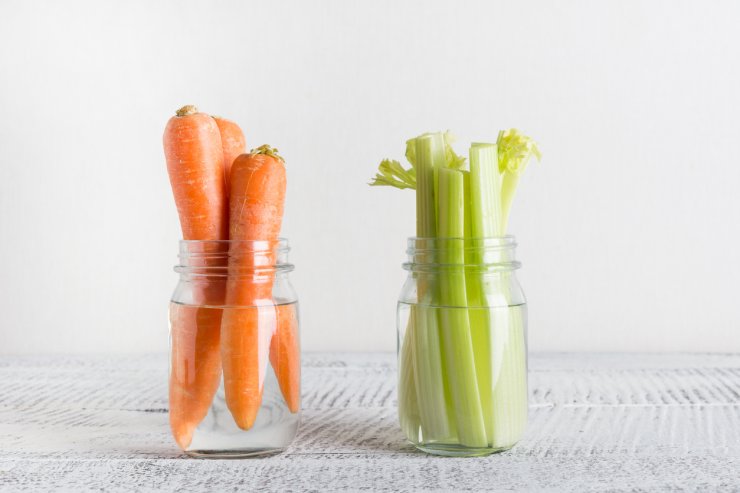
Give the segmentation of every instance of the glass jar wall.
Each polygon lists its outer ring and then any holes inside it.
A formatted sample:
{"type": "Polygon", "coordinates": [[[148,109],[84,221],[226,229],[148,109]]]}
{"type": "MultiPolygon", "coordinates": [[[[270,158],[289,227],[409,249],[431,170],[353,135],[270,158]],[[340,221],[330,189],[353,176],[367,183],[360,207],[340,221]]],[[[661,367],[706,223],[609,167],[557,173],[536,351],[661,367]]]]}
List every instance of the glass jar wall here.
{"type": "Polygon", "coordinates": [[[398,302],[399,408],[400,424],[408,440],[419,449],[432,454],[455,456],[485,455],[511,448],[522,437],[527,419],[527,361],[526,338],[527,322],[525,298],[514,272],[521,265],[514,259],[515,239],[509,236],[498,238],[457,239],[410,238],[408,242],[408,262],[403,266],[409,273],[398,302]]]}
{"type": "Polygon", "coordinates": [[[276,242],[258,241],[180,241],[180,264],[174,269],[181,275],[169,308],[170,334],[169,415],[172,434],[179,446],[188,454],[195,456],[234,457],[274,453],[285,449],[296,435],[300,418],[300,359],[298,301],[288,276],[294,267],[287,260],[289,249],[287,239],[276,242]]]}

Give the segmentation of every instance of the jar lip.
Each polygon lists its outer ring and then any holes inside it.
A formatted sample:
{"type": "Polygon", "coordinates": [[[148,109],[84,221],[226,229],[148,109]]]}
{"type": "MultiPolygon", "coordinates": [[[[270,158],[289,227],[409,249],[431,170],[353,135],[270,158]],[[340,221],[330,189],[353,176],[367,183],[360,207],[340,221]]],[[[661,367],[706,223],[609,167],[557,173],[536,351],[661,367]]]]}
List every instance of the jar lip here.
{"type": "Polygon", "coordinates": [[[462,271],[466,273],[478,273],[482,274],[500,272],[510,272],[521,268],[521,262],[512,259],[512,261],[475,264],[466,263],[462,264],[406,262],[402,264],[403,269],[408,271],[420,273],[437,274],[448,272],[449,273],[458,273],[462,271]]]}
{"type": "Polygon", "coordinates": [[[275,240],[179,240],[179,255],[180,263],[173,268],[176,272],[196,277],[258,276],[281,272],[290,272],[295,267],[287,261],[290,248],[287,238],[279,238],[275,240]],[[232,258],[248,260],[246,265],[228,266],[232,258]]]}
{"type": "Polygon", "coordinates": [[[462,241],[466,243],[485,245],[516,246],[516,237],[513,235],[506,235],[502,236],[478,237],[408,237],[408,244],[417,243],[438,243],[443,244],[455,241],[462,241]]]}
{"type": "Polygon", "coordinates": [[[276,240],[179,240],[179,254],[180,258],[214,257],[227,257],[231,253],[238,253],[239,255],[252,254],[256,255],[265,254],[278,254],[278,256],[287,254],[290,250],[289,241],[285,238],[279,238],[276,240]]]}
{"type": "Polygon", "coordinates": [[[404,269],[416,272],[435,272],[454,271],[464,268],[466,272],[484,272],[507,271],[515,270],[521,267],[520,261],[515,260],[514,252],[517,245],[516,238],[511,235],[492,237],[408,237],[406,254],[410,257],[407,262],[403,264],[404,269]],[[452,248],[464,252],[467,262],[457,263],[450,263],[449,254],[452,248]],[[476,259],[472,263],[469,259],[476,259]]]}
{"type": "Polygon", "coordinates": [[[507,235],[498,237],[449,237],[445,238],[433,237],[409,237],[407,241],[407,252],[410,256],[416,253],[431,252],[447,249],[452,245],[466,249],[464,250],[483,251],[514,250],[517,245],[516,238],[512,235],[507,235]]]}
{"type": "Polygon", "coordinates": [[[177,265],[173,267],[174,271],[180,274],[184,274],[196,278],[204,278],[213,279],[233,277],[234,278],[250,278],[270,276],[279,273],[288,273],[293,271],[295,267],[292,263],[279,263],[279,264],[260,266],[256,267],[230,268],[227,266],[193,266],[177,265]]]}
{"type": "Polygon", "coordinates": [[[278,251],[290,250],[288,238],[281,237],[276,240],[191,240],[179,239],[180,250],[201,246],[208,247],[222,247],[236,245],[248,247],[254,247],[245,250],[264,251],[269,250],[271,245],[277,244],[278,251]]]}

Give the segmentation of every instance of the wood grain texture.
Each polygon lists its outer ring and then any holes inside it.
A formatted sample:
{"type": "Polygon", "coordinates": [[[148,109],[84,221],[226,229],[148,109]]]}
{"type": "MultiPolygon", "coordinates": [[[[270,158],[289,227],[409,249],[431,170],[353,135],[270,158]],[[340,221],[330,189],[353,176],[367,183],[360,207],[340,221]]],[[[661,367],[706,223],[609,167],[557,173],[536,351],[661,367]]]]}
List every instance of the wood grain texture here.
{"type": "Polygon", "coordinates": [[[249,491],[500,491],[516,489],[547,491],[740,491],[740,355],[533,354],[530,363],[530,420],[525,438],[512,451],[486,458],[452,459],[422,455],[405,443],[396,421],[395,358],[389,354],[333,354],[308,354],[304,361],[303,420],[297,439],[286,453],[274,457],[236,461],[194,460],[180,454],[169,435],[167,416],[166,356],[110,357],[3,357],[0,361],[0,490],[5,491],[249,491]]]}

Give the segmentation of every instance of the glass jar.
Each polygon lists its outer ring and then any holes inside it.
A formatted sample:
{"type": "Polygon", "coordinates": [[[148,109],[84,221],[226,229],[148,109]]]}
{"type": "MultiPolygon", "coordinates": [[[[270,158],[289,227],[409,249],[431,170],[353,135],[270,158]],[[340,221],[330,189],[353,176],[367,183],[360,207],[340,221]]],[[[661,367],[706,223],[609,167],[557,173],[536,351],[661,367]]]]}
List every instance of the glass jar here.
{"type": "Polygon", "coordinates": [[[180,241],[179,264],[175,269],[181,277],[172,296],[169,309],[170,335],[169,410],[171,431],[178,445],[189,455],[205,457],[239,457],[280,452],[290,444],[296,435],[300,418],[300,352],[297,296],[287,276],[294,268],[288,261],[288,241],[283,239],[276,242],[260,241],[180,241]]]}
{"type": "Polygon", "coordinates": [[[484,455],[509,449],[522,437],[527,419],[527,356],[526,341],[527,323],[525,298],[514,272],[521,266],[514,256],[516,243],[513,236],[466,239],[412,238],[408,240],[408,260],[403,266],[409,273],[400,296],[397,310],[399,374],[398,400],[400,424],[408,440],[420,450],[437,455],[458,456],[484,455]]]}

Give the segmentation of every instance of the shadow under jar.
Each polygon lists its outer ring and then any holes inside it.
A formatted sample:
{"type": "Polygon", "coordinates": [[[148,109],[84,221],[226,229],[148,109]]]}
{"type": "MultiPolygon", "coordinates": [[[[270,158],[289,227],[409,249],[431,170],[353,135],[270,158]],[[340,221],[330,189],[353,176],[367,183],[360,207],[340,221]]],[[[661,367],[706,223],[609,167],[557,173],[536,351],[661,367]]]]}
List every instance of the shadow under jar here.
{"type": "Polygon", "coordinates": [[[400,424],[408,440],[419,449],[432,454],[452,456],[479,456],[510,449],[521,437],[527,422],[527,388],[526,309],[525,298],[515,274],[520,265],[514,257],[516,243],[513,236],[492,238],[409,238],[408,243],[408,261],[403,266],[409,273],[399,299],[397,315],[399,371],[398,399],[400,424]]]}
{"type": "Polygon", "coordinates": [[[288,277],[293,268],[288,262],[288,241],[283,239],[275,242],[261,241],[180,241],[179,262],[174,270],[181,275],[169,305],[170,339],[169,410],[171,431],[178,445],[189,455],[201,457],[224,457],[231,458],[276,453],[285,449],[295,437],[300,422],[300,360],[298,306],[297,297],[288,277]]]}

